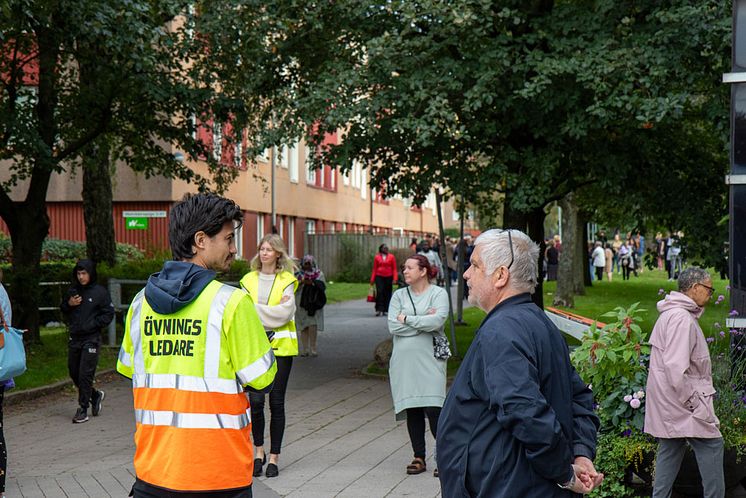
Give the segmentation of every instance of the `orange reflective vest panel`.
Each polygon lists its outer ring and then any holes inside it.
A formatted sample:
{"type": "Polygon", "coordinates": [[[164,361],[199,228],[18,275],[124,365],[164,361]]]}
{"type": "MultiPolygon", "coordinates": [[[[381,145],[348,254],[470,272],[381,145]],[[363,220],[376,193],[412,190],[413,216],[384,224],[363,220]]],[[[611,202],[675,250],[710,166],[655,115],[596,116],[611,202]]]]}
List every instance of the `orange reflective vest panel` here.
{"type": "Polygon", "coordinates": [[[216,491],[248,487],[252,483],[253,457],[249,401],[241,385],[261,386],[270,384],[276,370],[273,354],[257,316],[243,291],[212,281],[192,303],[170,315],[161,315],[153,311],[141,291],[133,302],[128,316],[125,336],[117,368],[121,372],[132,376],[136,424],[134,468],[138,478],[152,485],[175,491],[216,491]],[[243,329],[250,328],[254,331],[236,340],[229,335],[231,328],[243,329]],[[239,313],[233,313],[238,306],[251,307],[252,315],[242,321],[239,313]],[[224,315],[237,322],[226,326],[224,315]]]}

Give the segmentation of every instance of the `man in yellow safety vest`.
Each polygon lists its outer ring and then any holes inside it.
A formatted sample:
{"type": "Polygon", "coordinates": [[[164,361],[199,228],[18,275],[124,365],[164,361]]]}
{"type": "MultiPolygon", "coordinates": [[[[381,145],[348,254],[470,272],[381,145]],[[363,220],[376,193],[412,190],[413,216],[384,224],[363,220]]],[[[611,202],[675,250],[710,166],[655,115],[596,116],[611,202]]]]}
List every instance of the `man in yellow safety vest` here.
{"type": "Polygon", "coordinates": [[[246,498],[252,496],[253,452],[249,401],[244,389],[265,393],[271,389],[277,368],[272,350],[250,297],[244,291],[215,281],[216,271],[227,271],[236,253],[235,230],[242,223],[242,211],[233,201],[210,194],[200,194],[187,197],[171,209],[169,220],[169,239],[174,259],[165,263],[162,271],[151,276],[145,288],[136,295],[129,309],[117,370],[132,379],[136,426],[134,467],[137,478],[133,491],[136,498],[195,495],[219,498],[246,498]]]}

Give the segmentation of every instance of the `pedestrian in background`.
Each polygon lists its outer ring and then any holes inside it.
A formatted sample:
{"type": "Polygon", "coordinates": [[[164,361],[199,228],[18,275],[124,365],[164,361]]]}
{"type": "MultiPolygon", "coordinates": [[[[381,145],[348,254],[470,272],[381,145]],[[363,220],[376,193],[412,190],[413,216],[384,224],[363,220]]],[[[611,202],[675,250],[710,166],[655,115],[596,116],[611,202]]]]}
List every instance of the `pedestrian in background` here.
{"type": "MultiPolygon", "coordinates": [[[[7,451],[4,433],[3,408],[4,396],[5,391],[15,387],[13,378],[0,382],[0,497],[5,498],[5,489],[7,469],[7,451]]],[[[2,271],[0,268],[0,327],[4,328],[12,326],[12,310],[9,297],[2,283],[2,271]]]]}
{"type": "Polygon", "coordinates": [[[72,283],[61,303],[60,308],[67,322],[70,335],[68,345],[68,372],[78,391],[78,399],[79,407],[71,422],[76,423],[83,423],[89,420],[87,411],[90,404],[92,416],[99,416],[105,396],[105,391],[92,388],[100,353],[101,332],[113,319],[115,312],[108,290],[97,283],[96,264],[90,260],[84,259],[78,261],[72,271],[72,283]]]}
{"type": "Polygon", "coordinates": [[[723,498],[725,494],[723,463],[724,444],[719,428],[719,421],[714,412],[713,398],[716,394],[713,384],[710,355],[706,340],[698,322],[713,294],[712,279],[706,270],[692,266],[679,274],[677,291],[673,291],[656,305],[660,315],[653,329],[650,340],[652,346],[646,392],[645,432],[658,439],[653,498],[667,498],[671,496],[673,483],[678,474],[687,445],[693,449],[697,460],[706,498],[723,498]]]}
{"type": "Polygon", "coordinates": [[[546,251],[547,279],[545,280],[550,281],[556,281],[559,262],[559,251],[555,245],[555,239],[549,239],[548,244],[546,251]]]}
{"type": "Polygon", "coordinates": [[[407,474],[419,474],[426,471],[425,418],[429,420],[430,432],[437,438],[438,419],[446,394],[446,359],[435,357],[434,345],[436,336],[445,340],[444,326],[449,310],[448,296],[444,289],[431,283],[438,273],[424,255],[414,255],[405,260],[404,278],[408,286],[397,290],[393,295],[389,309],[388,320],[389,331],[393,336],[393,350],[390,362],[389,373],[396,420],[406,419],[408,431],[415,459],[407,466],[407,474]]]}
{"type": "Polygon", "coordinates": [[[608,281],[611,282],[613,274],[612,268],[613,258],[613,252],[608,242],[604,244],[605,264],[604,270],[607,276],[608,281]]]}
{"type": "Polygon", "coordinates": [[[296,274],[299,284],[296,294],[296,313],[295,318],[296,326],[300,331],[300,356],[309,356],[314,357],[318,356],[317,349],[317,334],[324,329],[324,315],[323,308],[326,302],[325,291],[326,287],[324,274],[317,266],[315,258],[309,254],[303,257],[300,270],[296,274]]]}
{"type": "Polygon", "coordinates": [[[591,252],[592,266],[595,271],[596,280],[601,281],[603,276],[606,265],[606,259],[605,252],[602,246],[602,241],[596,241],[592,253],[591,252]]]}
{"type": "Polygon", "coordinates": [[[374,258],[373,269],[371,274],[370,283],[375,285],[376,290],[375,303],[376,316],[383,316],[388,310],[393,289],[393,284],[397,282],[398,278],[398,269],[394,255],[389,253],[389,250],[386,244],[379,245],[379,251],[374,258]]]}
{"type": "MultiPolygon", "coordinates": [[[[296,309],[295,292],[299,284],[295,274],[295,264],[288,254],[283,240],[276,234],[267,234],[260,241],[257,248],[257,253],[250,264],[252,270],[241,279],[240,286],[250,294],[261,322],[267,332],[277,362],[277,372],[272,389],[269,394],[270,424],[270,455],[265,474],[269,478],[279,476],[278,462],[286,423],[285,408],[285,396],[294,357],[298,355],[298,339],[294,320],[296,309]]],[[[251,405],[252,431],[255,447],[254,476],[261,476],[266,458],[264,443],[265,419],[265,394],[251,392],[249,396],[251,405]]]]}

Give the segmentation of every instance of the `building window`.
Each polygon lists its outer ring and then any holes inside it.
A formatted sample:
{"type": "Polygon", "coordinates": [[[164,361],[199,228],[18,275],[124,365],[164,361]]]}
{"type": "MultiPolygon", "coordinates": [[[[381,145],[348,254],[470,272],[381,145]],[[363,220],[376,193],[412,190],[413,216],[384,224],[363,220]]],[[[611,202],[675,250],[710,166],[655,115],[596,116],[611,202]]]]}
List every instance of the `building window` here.
{"type": "Polygon", "coordinates": [[[237,168],[241,168],[242,164],[243,149],[243,145],[240,136],[234,147],[234,164],[237,168]]]}
{"type": "Polygon", "coordinates": [[[317,170],[313,169],[312,168],[310,164],[308,164],[307,171],[307,176],[306,176],[308,184],[315,185],[317,184],[317,170]]]}
{"type": "Polygon", "coordinates": [[[361,199],[365,200],[368,189],[367,183],[367,170],[363,169],[362,171],[361,169],[361,180],[360,187],[361,199]]]}
{"type": "Polygon", "coordinates": [[[256,235],[257,245],[259,244],[261,240],[264,235],[264,215],[261,213],[257,213],[257,233],[256,235]]]}
{"type": "Polygon", "coordinates": [[[295,256],[295,233],[294,235],[295,227],[295,218],[288,218],[288,236],[287,241],[288,251],[291,256],[295,256]]]}
{"type": "Polygon", "coordinates": [[[347,231],[347,224],[343,222],[342,225],[341,229],[342,233],[346,233],[347,231]]]}
{"type": "Polygon", "coordinates": [[[235,257],[238,259],[243,259],[244,255],[243,246],[244,248],[243,239],[243,224],[235,230],[235,243],[237,252],[235,257]]]}
{"type": "Polygon", "coordinates": [[[299,178],[298,163],[298,143],[295,143],[292,147],[288,148],[288,154],[287,158],[289,177],[291,182],[298,183],[299,178]]]}
{"type": "Polygon", "coordinates": [[[316,224],[314,220],[306,220],[306,233],[309,234],[315,234],[316,224]]]}
{"type": "Polygon", "coordinates": [[[214,160],[219,162],[222,157],[222,125],[218,122],[213,122],[212,138],[213,146],[212,155],[214,160]]]}

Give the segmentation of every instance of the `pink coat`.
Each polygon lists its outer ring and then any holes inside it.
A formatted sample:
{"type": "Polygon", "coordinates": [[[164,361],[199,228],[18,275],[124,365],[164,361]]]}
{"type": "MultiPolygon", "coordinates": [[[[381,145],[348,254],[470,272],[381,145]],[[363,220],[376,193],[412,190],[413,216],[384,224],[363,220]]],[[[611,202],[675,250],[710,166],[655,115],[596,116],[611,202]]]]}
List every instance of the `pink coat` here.
{"type": "Polygon", "coordinates": [[[650,367],[647,381],[644,431],[658,438],[680,438],[685,437],[714,438],[721,437],[719,422],[714,412],[713,397],[715,393],[712,380],[710,355],[705,338],[697,320],[704,310],[685,294],[673,291],[656,305],[660,315],[654,327],[650,341],[651,347],[650,367]]]}

